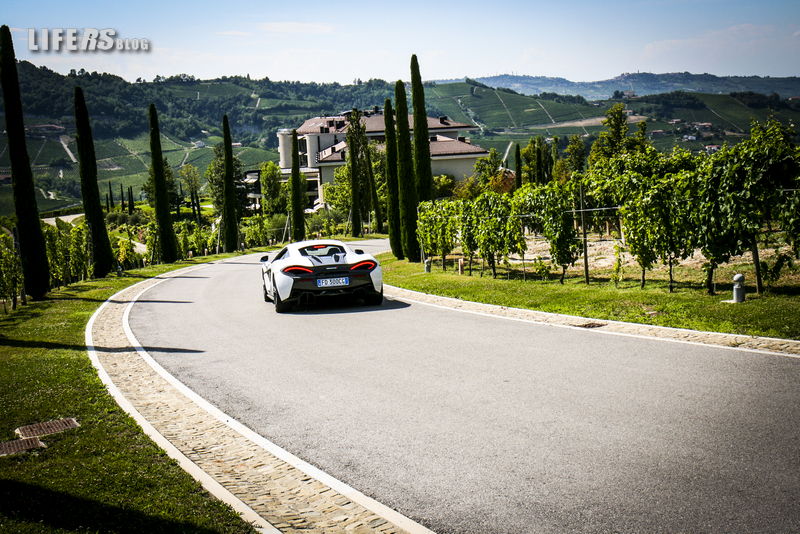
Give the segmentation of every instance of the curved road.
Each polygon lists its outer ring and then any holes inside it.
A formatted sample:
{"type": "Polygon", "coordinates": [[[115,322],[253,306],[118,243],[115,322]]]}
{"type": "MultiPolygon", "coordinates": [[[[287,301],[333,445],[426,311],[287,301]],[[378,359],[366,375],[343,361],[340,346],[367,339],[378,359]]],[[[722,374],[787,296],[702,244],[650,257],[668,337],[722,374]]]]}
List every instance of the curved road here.
{"type": "Polygon", "coordinates": [[[370,496],[440,533],[610,532],[784,532],[800,529],[800,359],[527,323],[387,299],[381,308],[331,303],[306,311],[279,315],[261,297],[257,254],[211,265],[161,283],[145,293],[131,311],[131,326],[142,345],[171,348],[151,354],[169,371],[216,406],[284,448],[370,496]]]}

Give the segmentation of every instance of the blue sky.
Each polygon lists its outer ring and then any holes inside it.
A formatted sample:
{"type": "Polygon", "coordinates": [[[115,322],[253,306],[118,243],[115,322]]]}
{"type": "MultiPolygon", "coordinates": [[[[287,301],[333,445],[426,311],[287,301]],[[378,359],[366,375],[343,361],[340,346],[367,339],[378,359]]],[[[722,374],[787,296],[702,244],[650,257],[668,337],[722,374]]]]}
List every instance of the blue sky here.
{"type": "Polygon", "coordinates": [[[350,82],[356,78],[407,79],[410,54],[417,53],[424,80],[509,73],[566,77],[574,81],[604,80],[624,72],[707,72],[719,75],[800,76],[800,1],[636,0],[618,2],[489,0],[376,2],[358,1],[263,1],[125,2],[83,2],[2,0],[0,22],[13,28],[17,57],[62,72],[81,68],[115,73],[131,80],[186,72],[202,78],[239,74],[282,80],[350,82]],[[82,52],[45,53],[28,51],[27,28],[113,28],[124,38],[147,38],[153,45],[148,53],[82,52]]]}

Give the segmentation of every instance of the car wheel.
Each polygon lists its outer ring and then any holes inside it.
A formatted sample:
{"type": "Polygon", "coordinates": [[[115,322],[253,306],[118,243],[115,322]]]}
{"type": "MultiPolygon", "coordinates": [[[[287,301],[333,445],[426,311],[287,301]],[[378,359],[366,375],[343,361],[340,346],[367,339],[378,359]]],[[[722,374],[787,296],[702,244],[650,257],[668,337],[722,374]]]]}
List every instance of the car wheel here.
{"type": "Polygon", "coordinates": [[[276,287],[273,282],[273,300],[275,307],[275,311],[278,313],[283,313],[289,311],[291,307],[291,304],[286,302],[281,299],[276,287]]]}
{"type": "Polygon", "coordinates": [[[382,304],[383,300],[383,292],[382,290],[379,292],[374,292],[367,294],[364,298],[365,303],[370,306],[377,306],[382,304]]]}

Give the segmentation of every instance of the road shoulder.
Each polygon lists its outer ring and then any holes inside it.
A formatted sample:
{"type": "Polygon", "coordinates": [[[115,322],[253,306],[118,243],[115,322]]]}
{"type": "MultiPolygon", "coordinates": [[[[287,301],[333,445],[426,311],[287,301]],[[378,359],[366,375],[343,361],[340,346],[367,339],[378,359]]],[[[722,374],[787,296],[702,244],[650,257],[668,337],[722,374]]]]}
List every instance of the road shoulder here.
{"type": "Polygon", "coordinates": [[[587,329],[608,334],[662,339],[669,341],[707,345],[746,350],[793,357],[800,357],[800,341],[774,338],[710,332],[589,318],[474,302],[419,292],[384,284],[384,293],[387,297],[465,312],[562,327],[587,329]]]}

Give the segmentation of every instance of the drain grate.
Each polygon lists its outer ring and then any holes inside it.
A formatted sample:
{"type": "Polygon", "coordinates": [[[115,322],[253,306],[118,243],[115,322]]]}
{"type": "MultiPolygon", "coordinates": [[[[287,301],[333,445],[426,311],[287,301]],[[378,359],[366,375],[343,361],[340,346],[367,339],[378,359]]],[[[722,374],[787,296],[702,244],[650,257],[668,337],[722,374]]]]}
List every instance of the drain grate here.
{"type": "Polygon", "coordinates": [[[55,420],[24,426],[16,429],[15,432],[21,438],[26,438],[39,437],[62,432],[69,429],[76,428],[80,426],[74,418],[65,418],[63,419],[55,420]]]}
{"type": "Polygon", "coordinates": [[[43,448],[47,446],[36,437],[31,438],[26,438],[0,443],[0,456],[5,456],[14,454],[37,448],[43,448]]]}
{"type": "Polygon", "coordinates": [[[591,329],[592,328],[597,328],[605,326],[605,323],[595,322],[585,322],[587,323],[583,323],[575,325],[576,326],[583,328],[591,329]]]}

